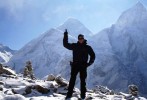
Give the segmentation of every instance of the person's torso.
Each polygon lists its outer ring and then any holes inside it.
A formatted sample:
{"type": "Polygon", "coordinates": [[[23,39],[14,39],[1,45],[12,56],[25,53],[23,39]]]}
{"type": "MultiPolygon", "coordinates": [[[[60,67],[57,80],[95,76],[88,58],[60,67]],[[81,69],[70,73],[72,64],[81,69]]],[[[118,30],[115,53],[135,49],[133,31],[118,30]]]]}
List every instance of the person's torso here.
{"type": "Polygon", "coordinates": [[[88,45],[80,44],[76,43],[74,44],[73,53],[73,62],[87,63],[88,57],[88,45]]]}

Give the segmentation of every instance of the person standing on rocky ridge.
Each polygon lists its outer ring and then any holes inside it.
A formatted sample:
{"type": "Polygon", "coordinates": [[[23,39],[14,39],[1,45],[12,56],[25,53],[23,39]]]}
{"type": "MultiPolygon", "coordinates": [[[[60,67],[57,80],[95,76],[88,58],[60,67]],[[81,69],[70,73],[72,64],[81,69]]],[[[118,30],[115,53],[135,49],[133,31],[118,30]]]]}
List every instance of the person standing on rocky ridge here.
{"type": "Polygon", "coordinates": [[[73,93],[73,89],[75,84],[77,74],[79,73],[80,74],[81,88],[80,87],[81,91],[81,99],[84,99],[86,96],[86,83],[87,71],[87,67],[94,63],[95,58],[95,54],[92,48],[90,47],[92,46],[87,45],[87,41],[88,40],[84,39],[84,35],[80,34],[78,36],[78,42],[76,43],[68,43],[68,35],[67,28],[64,33],[63,44],[64,47],[68,49],[73,51],[73,62],[71,62],[71,75],[69,83],[68,91],[66,97],[66,99],[71,98],[73,93]],[[88,62],[89,55],[90,57],[89,61],[88,62]]]}

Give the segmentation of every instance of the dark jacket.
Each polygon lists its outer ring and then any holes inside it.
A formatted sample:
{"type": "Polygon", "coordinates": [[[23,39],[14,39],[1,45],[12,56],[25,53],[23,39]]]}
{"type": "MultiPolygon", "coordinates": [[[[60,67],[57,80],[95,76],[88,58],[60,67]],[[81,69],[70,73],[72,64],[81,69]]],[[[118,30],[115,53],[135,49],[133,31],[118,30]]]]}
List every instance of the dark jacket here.
{"type": "Polygon", "coordinates": [[[92,64],[94,62],[95,58],[95,54],[92,48],[90,47],[92,46],[87,45],[86,41],[85,39],[84,43],[80,44],[79,42],[75,43],[68,43],[68,34],[66,31],[64,34],[63,43],[64,47],[68,49],[73,51],[73,62],[81,63],[86,64],[88,64],[88,66],[92,64]],[[90,59],[88,63],[88,60],[88,56],[90,56],[90,59]]]}

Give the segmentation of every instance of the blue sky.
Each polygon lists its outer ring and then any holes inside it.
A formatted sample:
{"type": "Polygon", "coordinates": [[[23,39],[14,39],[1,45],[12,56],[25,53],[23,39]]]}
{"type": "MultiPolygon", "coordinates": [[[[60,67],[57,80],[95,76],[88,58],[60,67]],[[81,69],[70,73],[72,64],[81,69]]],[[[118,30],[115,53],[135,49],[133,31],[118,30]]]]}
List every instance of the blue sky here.
{"type": "Polygon", "coordinates": [[[104,28],[112,26],[110,25],[114,23],[115,23],[122,12],[133,6],[139,1],[146,7],[147,7],[147,0],[0,0],[0,43],[1,43],[8,46],[13,49],[19,49],[22,47],[31,40],[37,37],[42,33],[50,29],[58,26],[63,23],[67,18],[71,17],[75,18],[79,20],[90,30],[94,33],[98,32],[104,28]]]}

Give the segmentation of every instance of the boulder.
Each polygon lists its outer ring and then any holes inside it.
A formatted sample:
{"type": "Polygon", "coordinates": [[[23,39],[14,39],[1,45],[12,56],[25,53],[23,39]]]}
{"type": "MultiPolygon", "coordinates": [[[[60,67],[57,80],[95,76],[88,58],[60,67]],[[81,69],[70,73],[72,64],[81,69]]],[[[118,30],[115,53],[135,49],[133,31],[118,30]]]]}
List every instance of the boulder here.
{"type": "Polygon", "coordinates": [[[47,81],[54,81],[55,80],[55,76],[51,74],[49,76],[48,74],[47,81]]]}
{"type": "Polygon", "coordinates": [[[18,88],[13,88],[12,91],[14,94],[18,94],[25,95],[30,94],[32,91],[32,89],[37,91],[43,94],[47,94],[49,91],[50,90],[39,85],[35,85],[33,86],[29,86],[18,88]]]}
{"type": "Polygon", "coordinates": [[[13,87],[12,91],[15,95],[16,94],[26,95],[31,93],[31,86],[22,86],[24,87],[14,88],[13,87]]]}
{"type": "Polygon", "coordinates": [[[35,85],[34,88],[35,89],[39,92],[43,94],[48,94],[46,93],[50,92],[50,90],[39,85],[35,85]]]}
{"type": "Polygon", "coordinates": [[[60,76],[57,76],[55,79],[56,82],[62,87],[67,86],[68,85],[68,81],[67,81],[60,76]]]}
{"type": "Polygon", "coordinates": [[[138,87],[135,85],[133,84],[128,86],[129,90],[129,93],[133,95],[133,96],[137,96],[138,94],[138,87]]]}
{"type": "Polygon", "coordinates": [[[2,66],[2,64],[0,64],[0,74],[15,75],[16,77],[16,73],[12,70],[9,68],[5,68],[7,67],[2,66]]]}
{"type": "Polygon", "coordinates": [[[25,93],[28,94],[30,94],[32,91],[32,86],[27,86],[25,89],[25,93]]]}

